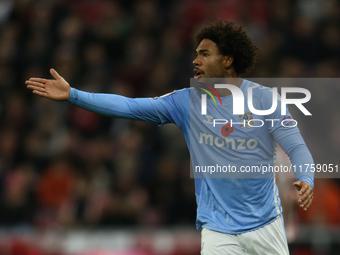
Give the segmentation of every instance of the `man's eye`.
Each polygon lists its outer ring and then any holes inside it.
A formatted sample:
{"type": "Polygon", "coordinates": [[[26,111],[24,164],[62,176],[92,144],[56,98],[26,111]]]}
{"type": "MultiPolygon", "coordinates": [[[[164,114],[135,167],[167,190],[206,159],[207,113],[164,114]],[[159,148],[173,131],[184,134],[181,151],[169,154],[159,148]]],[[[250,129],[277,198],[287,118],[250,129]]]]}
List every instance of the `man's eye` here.
{"type": "Polygon", "coordinates": [[[209,54],[205,53],[203,53],[204,58],[205,57],[209,56],[209,54]]]}

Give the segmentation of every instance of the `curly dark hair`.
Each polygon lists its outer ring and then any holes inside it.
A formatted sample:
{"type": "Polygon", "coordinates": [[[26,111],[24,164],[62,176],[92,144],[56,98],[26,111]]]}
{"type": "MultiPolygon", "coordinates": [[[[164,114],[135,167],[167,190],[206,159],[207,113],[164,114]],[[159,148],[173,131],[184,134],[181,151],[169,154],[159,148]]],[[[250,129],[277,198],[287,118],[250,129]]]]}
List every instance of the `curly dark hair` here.
{"type": "Polygon", "coordinates": [[[220,53],[224,56],[230,56],[234,57],[233,66],[237,75],[245,74],[250,71],[253,67],[256,61],[256,56],[258,49],[253,43],[249,36],[245,32],[242,27],[232,22],[218,20],[208,24],[201,28],[198,32],[195,38],[198,46],[203,39],[208,39],[214,42],[217,46],[220,53]]]}

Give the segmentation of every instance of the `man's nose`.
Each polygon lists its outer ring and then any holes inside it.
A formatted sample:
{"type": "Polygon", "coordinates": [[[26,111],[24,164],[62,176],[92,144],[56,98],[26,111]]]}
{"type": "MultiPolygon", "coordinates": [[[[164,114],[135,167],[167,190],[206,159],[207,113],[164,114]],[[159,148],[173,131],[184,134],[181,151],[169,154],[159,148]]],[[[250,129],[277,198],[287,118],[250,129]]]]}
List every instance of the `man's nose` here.
{"type": "Polygon", "coordinates": [[[200,62],[197,56],[193,61],[194,66],[201,66],[202,64],[201,60],[200,62]]]}

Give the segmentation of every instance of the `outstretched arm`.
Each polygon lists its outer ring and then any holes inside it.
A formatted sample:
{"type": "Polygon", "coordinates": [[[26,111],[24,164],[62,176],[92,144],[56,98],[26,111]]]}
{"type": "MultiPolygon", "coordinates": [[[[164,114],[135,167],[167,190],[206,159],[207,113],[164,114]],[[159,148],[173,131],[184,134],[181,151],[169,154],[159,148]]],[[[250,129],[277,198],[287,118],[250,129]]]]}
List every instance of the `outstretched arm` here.
{"type": "Polygon", "coordinates": [[[167,123],[179,123],[181,118],[177,116],[179,111],[171,96],[164,98],[159,98],[156,100],[152,98],[128,98],[120,95],[97,93],[91,93],[78,90],[70,87],[70,86],[54,69],[50,69],[51,75],[56,79],[31,78],[25,82],[27,86],[27,88],[33,90],[33,93],[53,100],[66,101],[71,104],[95,113],[112,117],[126,118],[136,120],[141,120],[154,122],[160,125],[167,123]]]}
{"type": "Polygon", "coordinates": [[[50,74],[56,79],[54,79],[31,78],[24,83],[27,85],[27,88],[32,90],[34,94],[55,100],[62,101],[68,100],[68,99],[70,95],[70,86],[54,69],[50,69],[50,74]]]}

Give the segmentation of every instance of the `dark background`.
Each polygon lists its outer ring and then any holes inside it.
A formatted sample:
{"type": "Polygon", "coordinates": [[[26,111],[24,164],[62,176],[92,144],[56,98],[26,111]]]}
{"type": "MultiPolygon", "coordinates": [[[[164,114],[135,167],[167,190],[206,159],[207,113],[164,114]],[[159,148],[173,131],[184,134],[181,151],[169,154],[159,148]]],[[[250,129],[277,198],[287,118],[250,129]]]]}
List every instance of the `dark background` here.
{"type": "MultiPolygon", "coordinates": [[[[340,2],[335,0],[288,0],[174,1],[150,0],[128,1],[63,0],[45,1],[19,0],[0,2],[0,222],[3,230],[24,229],[32,232],[76,229],[161,228],[184,226],[194,227],[196,208],[193,179],[189,178],[189,154],[180,130],[174,124],[159,128],[156,124],[103,117],[74,107],[35,96],[25,86],[24,81],[30,77],[50,77],[49,70],[52,66],[75,88],[92,92],[115,93],[130,97],[155,97],[188,86],[193,73],[194,45],[192,36],[201,25],[218,18],[241,23],[260,50],[256,67],[247,77],[291,78],[340,77],[340,2]]],[[[338,179],[316,179],[315,184],[315,199],[311,209],[305,214],[298,207],[296,193],[289,178],[278,181],[280,189],[291,253],[308,255],[339,254],[340,188],[338,179]]],[[[340,91],[340,87],[312,86],[312,100],[306,109],[325,117],[326,123],[318,121],[317,117],[302,122],[300,129],[317,163],[336,163],[339,156],[340,141],[337,97],[340,91]],[[333,110],[327,115],[322,113],[329,109],[333,110]]],[[[62,250],[52,252],[42,249],[40,254],[61,254],[62,250]]],[[[6,254],[17,254],[13,244],[6,254]]]]}

